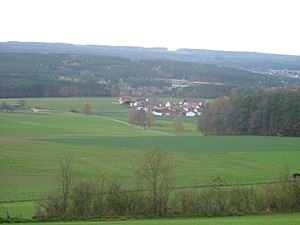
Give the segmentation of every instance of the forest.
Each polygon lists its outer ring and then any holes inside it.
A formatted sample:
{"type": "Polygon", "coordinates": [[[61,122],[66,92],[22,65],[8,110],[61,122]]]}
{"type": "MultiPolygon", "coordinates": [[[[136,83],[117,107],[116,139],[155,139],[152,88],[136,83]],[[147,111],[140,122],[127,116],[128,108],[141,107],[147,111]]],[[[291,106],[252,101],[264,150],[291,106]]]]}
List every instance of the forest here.
{"type": "Polygon", "coordinates": [[[217,98],[215,101],[206,107],[199,121],[198,126],[199,131],[206,135],[259,135],[282,136],[300,137],[300,91],[299,86],[292,87],[281,89],[269,89],[260,94],[250,96],[222,97],[217,98]]]}
{"type": "Polygon", "coordinates": [[[4,98],[21,97],[60,97],[83,96],[117,96],[122,95],[145,96],[164,96],[189,97],[191,93],[195,96],[207,98],[215,98],[224,95],[228,95],[233,88],[244,86],[252,86],[261,88],[286,85],[299,82],[300,79],[278,76],[270,76],[256,73],[236,68],[189,62],[177,61],[161,59],[146,59],[134,60],[127,58],[100,55],[68,54],[60,54],[20,53],[0,53],[0,75],[1,79],[0,90],[0,97],[4,98]],[[209,82],[209,85],[193,86],[175,89],[171,85],[171,79],[183,79],[191,82],[194,81],[209,82]],[[217,83],[222,85],[213,85],[217,83]]]}

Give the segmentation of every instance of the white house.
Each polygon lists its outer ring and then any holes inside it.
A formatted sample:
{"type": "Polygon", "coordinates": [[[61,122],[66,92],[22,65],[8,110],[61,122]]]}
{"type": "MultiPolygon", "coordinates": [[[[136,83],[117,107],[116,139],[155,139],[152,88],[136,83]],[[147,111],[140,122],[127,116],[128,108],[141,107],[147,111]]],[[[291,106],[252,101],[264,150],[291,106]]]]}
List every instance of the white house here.
{"type": "Polygon", "coordinates": [[[155,116],[163,116],[163,113],[154,111],[151,113],[155,116]]]}
{"type": "Polygon", "coordinates": [[[190,112],[192,111],[188,112],[185,114],[187,117],[193,117],[197,114],[194,112],[190,112]]]}

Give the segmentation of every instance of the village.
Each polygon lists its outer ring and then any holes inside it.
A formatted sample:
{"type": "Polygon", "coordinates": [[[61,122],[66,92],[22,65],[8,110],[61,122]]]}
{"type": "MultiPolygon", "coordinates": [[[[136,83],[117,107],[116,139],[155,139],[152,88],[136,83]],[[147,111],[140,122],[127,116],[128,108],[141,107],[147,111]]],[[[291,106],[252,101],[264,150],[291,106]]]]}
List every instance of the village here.
{"type": "Polygon", "coordinates": [[[189,117],[200,116],[202,111],[204,107],[207,103],[207,100],[200,98],[187,98],[180,102],[168,101],[164,102],[156,99],[144,98],[140,98],[135,100],[129,96],[121,96],[119,99],[119,103],[124,106],[130,108],[135,108],[139,110],[147,112],[150,111],[155,116],[185,116],[189,117]]]}

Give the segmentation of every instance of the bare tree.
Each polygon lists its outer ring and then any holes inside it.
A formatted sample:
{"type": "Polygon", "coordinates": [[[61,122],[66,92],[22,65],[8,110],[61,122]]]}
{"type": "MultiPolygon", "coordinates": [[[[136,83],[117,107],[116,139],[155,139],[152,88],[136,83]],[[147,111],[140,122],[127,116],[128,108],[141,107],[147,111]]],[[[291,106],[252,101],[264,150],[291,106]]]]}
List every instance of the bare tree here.
{"type": "Polygon", "coordinates": [[[73,172],[71,164],[72,163],[72,159],[70,155],[67,155],[64,159],[60,159],[59,163],[60,167],[60,180],[62,195],[62,215],[64,215],[66,213],[68,205],[68,201],[71,190],[72,184],[73,172]]]}
{"type": "Polygon", "coordinates": [[[35,206],[35,215],[39,217],[42,216],[62,216],[66,215],[69,209],[69,202],[71,194],[73,173],[71,164],[72,160],[70,155],[65,156],[67,157],[59,159],[59,164],[60,172],[59,170],[58,180],[60,187],[54,190],[49,193],[45,193],[45,196],[43,200],[37,202],[35,206]]]}
{"type": "Polygon", "coordinates": [[[173,126],[173,130],[176,131],[184,131],[184,126],[182,122],[181,117],[175,117],[172,125],[173,126]]]}
{"type": "Polygon", "coordinates": [[[172,184],[171,173],[174,167],[174,166],[171,160],[171,154],[168,152],[163,150],[159,147],[152,147],[145,151],[144,157],[140,161],[137,166],[134,170],[134,174],[143,179],[145,182],[150,192],[151,211],[156,215],[157,215],[166,211],[167,209],[167,204],[169,199],[169,195],[171,184],[172,184]]]}
{"type": "Polygon", "coordinates": [[[152,127],[150,126],[153,126],[155,122],[155,119],[153,115],[152,111],[148,111],[146,114],[146,123],[149,129],[152,127]]]}
{"type": "Polygon", "coordinates": [[[146,118],[146,114],[144,110],[144,109],[131,108],[128,112],[128,116],[129,122],[131,125],[132,126],[137,125],[141,125],[145,130],[147,123],[146,118]]]}
{"type": "Polygon", "coordinates": [[[111,174],[106,171],[105,171],[100,174],[100,179],[98,180],[98,184],[100,184],[100,189],[98,193],[97,199],[97,207],[100,214],[103,214],[104,210],[104,204],[105,206],[104,200],[105,190],[105,186],[109,183],[111,179],[111,174]]]}
{"type": "Polygon", "coordinates": [[[128,118],[129,122],[133,128],[134,125],[134,120],[135,114],[134,116],[135,112],[135,109],[131,108],[128,110],[128,118]]]}
{"type": "Polygon", "coordinates": [[[89,103],[85,103],[83,106],[83,113],[88,116],[89,115],[91,114],[91,107],[89,103]]]}

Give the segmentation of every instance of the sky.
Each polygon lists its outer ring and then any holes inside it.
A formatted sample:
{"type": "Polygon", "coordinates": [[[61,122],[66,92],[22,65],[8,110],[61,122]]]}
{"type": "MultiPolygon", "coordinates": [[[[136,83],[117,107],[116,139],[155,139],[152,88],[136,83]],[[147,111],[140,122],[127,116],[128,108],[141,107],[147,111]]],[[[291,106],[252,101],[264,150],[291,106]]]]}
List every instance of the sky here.
{"type": "Polygon", "coordinates": [[[36,42],[43,42],[124,46],[157,47],[166,47],[170,50],[175,50],[181,48],[260,52],[295,55],[300,55],[300,0],[294,0],[0,0],[0,42],[13,41],[36,42]]]}

